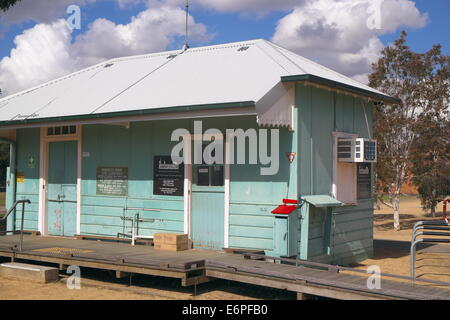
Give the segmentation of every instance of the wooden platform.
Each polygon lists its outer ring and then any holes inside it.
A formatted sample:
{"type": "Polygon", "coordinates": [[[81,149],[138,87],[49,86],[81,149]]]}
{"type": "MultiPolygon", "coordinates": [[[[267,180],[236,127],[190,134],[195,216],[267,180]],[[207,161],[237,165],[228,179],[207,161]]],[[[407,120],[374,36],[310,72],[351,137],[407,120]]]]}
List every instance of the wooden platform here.
{"type": "Polygon", "coordinates": [[[16,247],[19,242],[19,235],[0,236],[0,256],[9,257],[15,260],[19,259],[48,262],[58,264],[62,267],[71,265],[123,272],[177,278],[181,279],[183,285],[186,286],[200,283],[205,281],[205,258],[220,255],[220,252],[191,250],[182,252],[170,252],[158,251],[149,246],[133,246],[129,244],[87,240],[79,240],[71,238],[32,236],[24,236],[23,248],[22,252],[18,252],[16,247]]]}
{"type": "Polygon", "coordinates": [[[254,259],[245,259],[245,255],[222,252],[199,250],[193,250],[177,252],[167,252],[154,250],[152,246],[132,246],[128,244],[54,237],[30,236],[24,236],[23,252],[17,252],[18,235],[0,236],[0,256],[18,260],[39,261],[58,264],[61,268],[70,265],[116,271],[116,273],[133,273],[175,278],[179,278],[184,286],[195,285],[205,282],[212,278],[224,279],[297,292],[299,296],[312,295],[340,299],[441,299],[450,300],[450,290],[428,285],[426,286],[404,282],[382,279],[381,284],[381,289],[370,290],[367,286],[367,277],[340,273],[333,271],[321,270],[309,267],[273,263],[254,259]]]}

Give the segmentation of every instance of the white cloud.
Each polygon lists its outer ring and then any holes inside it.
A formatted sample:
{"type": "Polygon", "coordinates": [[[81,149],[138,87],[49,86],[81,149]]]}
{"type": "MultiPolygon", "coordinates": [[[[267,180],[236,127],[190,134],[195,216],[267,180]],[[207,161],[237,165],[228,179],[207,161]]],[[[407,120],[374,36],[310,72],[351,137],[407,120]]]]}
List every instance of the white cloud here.
{"type": "MultiPolygon", "coordinates": [[[[162,50],[176,42],[177,37],[183,36],[185,31],[185,13],[181,8],[164,5],[157,8],[151,8],[144,11],[132,19],[130,23],[126,25],[117,25],[110,21],[105,19],[99,19],[90,25],[88,31],[84,34],[78,37],[73,47],[76,56],[83,57],[84,62],[88,64],[93,64],[108,58],[123,56],[133,54],[142,54],[162,50]]],[[[196,23],[192,16],[190,16],[190,34],[189,39],[193,42],[203,42],[209,40],[210,38],[204,25],[196,23]]]]}
{"type": "Polygon", "coordinates": [[[59,20],[51,24],[38,24],[30,29],[26,30],[15,38],[14,42],[16,46],[11,52],[9,57],[4,57],[0,62],[0,87],[6,94],[30,87],[45,81],[62,75],[69,72],[74,71],[74,64],[70,55],[70,43],[71,35],[65,20],[59,20]]]}
{"type": "MultiPolygon", "coordinates": [[[[7,95],[69,73],[81,68],[115,57],[162,51],[172,45],[178,45],[179,37],[184,35],[185,14],[181,8],[165,5],[161,5],[143,11],[133,18],[129,24],[123,25],[104,19],[98,19],[88,26],[88,30],[74,40],[65,20],[61,19],[49,24],[41,23],[17,36],[14,41],[15,47],[11,52],[9,57],[4,57],[0,62],[0,87],[7,95]]],[[[211,38],[204,25],[196,23],[192,16],[190,16],[190,38],[192,42],[203,42],[211,38]]]]}
{"type": "Polygon", "coordinates": [[[371,64],[376,60],[383,45],[379,38],[380,35],[391,33],[403,26],[412,27],[423,27],[428,19],[415,6],[414,2],[407,0],[383,0],[380,13],[380,29],[369,29],[366,22],[372,13],[368,13],[368,8],[372,0],[318,0],[309,2],[302,7],[294,10],[279,21],[272,39],[276,43],[340,72],[363,82],[367,82],[367,75],[371,69],[371,64]]]}

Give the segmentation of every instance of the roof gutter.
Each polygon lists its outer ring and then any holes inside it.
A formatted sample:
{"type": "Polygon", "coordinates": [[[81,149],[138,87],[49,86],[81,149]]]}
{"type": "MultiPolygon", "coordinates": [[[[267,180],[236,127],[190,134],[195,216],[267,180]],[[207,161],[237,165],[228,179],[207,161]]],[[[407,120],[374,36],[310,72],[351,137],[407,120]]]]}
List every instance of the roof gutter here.
{"type": "Polygon", "coordinates": [[[339,82],[309,74],[304,75],[282,76],[281,79],[282,82],[303,82],[310,83],[349,92],[354,94],[359,95],[390,104],[397,104],[401,103],[401,99],[394,98],[386,95],[380,94],[367,90],[359,88],[339,82]]]}
{"type": "Polygon", "coordinates": [[[76,115],[70,116],[52,117],[29,119],[14,120],[0,121],[0,127],[6,128],[12,126],[56,122],[83,121],[81,120],[99,120],[116,118],[121,117],[136,117],[148,115],[167,114],[182,112],[199,111],[204,111],[220,109],[235,108],[242,108],[255,107],[256,103],[253,101],[241,101],[243,102],[220,103],[214,104],[196,105],[169,107],[136,110],[116,112],[112,112],[93,114],[76,115]]]}

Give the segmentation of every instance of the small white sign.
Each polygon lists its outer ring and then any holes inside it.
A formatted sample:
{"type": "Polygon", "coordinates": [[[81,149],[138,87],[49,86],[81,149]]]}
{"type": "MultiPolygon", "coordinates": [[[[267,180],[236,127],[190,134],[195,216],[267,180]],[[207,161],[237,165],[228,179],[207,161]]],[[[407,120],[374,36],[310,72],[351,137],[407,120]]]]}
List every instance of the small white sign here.
{"type": "Polygon", "coordinates": [[[90,157],[90,152],[83,152],[82,155],[84,158],[89,157],[90,157]]]}

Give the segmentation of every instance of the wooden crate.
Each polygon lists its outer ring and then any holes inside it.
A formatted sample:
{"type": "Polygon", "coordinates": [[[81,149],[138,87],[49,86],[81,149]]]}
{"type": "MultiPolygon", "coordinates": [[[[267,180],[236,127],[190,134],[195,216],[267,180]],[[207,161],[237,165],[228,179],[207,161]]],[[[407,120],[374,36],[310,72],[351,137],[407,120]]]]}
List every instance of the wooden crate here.
{"type": "Polygon", "coordinates": [[[165,233],[159,233],[153,235],[154,245],[155,250],[177,251],[181,251],[186,250],[189,248],[188,242],[189,243],[187,234],[165,233]]]}

